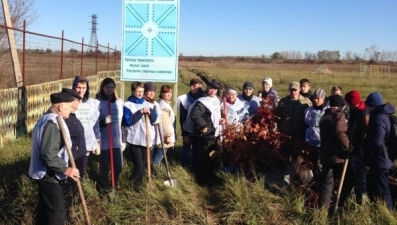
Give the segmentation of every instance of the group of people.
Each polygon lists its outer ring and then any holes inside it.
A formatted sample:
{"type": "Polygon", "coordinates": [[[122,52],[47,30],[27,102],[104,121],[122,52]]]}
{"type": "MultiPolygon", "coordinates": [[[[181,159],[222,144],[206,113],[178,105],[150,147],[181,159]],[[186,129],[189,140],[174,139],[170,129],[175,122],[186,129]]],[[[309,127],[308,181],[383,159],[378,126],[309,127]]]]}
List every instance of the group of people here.
{"type": "Polygon", "coordinates": [[[222,131],[225,126],[232,124],[244,124],[245,120],[256,113],[259,107],[271,107],[280,119],[277,125],[279,131],[289,136],[296,141],[306,142],[310,147],[309,161],[313,166],[313,181],[318,184],[320,193],[319,202],[320,207],[330,207],[332,195],[336,181],[342,179],[341,175],[345,162],[347,166],[339,205],[343,206],[350,193],[354,190],[356,202],[361,205],[364,196],[368,196],[371,201],[382,200],[386,203],[387,208],[392,209],[393,203],[389,187],[388,175],[393,163],[389,158],[387,153],[396,149],[388,150],[385,144],[389,137],[391,129],[391,123],[389,118],[395,111],[394,106],[388,103],[383,103],[383,96],[378,92],[373,92],[363,101],[359,90],[351,90],[344,94],[341,86],[332,86],[330,96],[326,96],[326,91],[320,87],[313,92],[310,89],[310,81],[306,79],[290,82],[288,86],[289,94],[283,98],[279,97],[270,77],[265,77],[262,81],[262,87],[255,96],[253,83],[248,81],[243,84],[242,93],[238,94],[236,88],[227,88],[221,101],[216,95],[221,86],[214,81],[209,82],[205,93],[201,88],[202,82],[197,79],[192,79],[190,85],[190,92],[179,97],[180,123],[182,127],[183,145],[183,165],[188,165],[192,159],[192,169],[198,183],[209,183],[214,177],[214,169],[216,165],[213,155],[217,140],[222,137],[222,131]],[[191,151],[193,156],[188,157],[191,151]]]}
{"type": "MultiPolygon", "coordinates": [[[[381,94],[377,92],[371,93],[363,102],[358,90],[349,91],[342,98],[342,90],[339,86],[332,87],[331,96],[327,97],[323,88],[310,92],[310,81],[306,79],[289,83],[288,88],[289,94],[281,99],[274,88],[271,77],[265,77],[262,81],[262,89],[255,96],[253,82],[244,82],[241,95],[236,88],[231,87],[225,90],[222,100],[217,96],[221,85],[213,80],[207,83],[207,90],[202,89],[203,82],[199,79],[195,78],[190,81],[190,91],[178,97],[177,103],[183,141],[181,156],[182,165],[191,169],[198,183],[204,185],[210,184],[216,178],[215,172],[219,165],[218,141],[222,138],[222,132],[226,125],[243,124],[249,117],[257,113],[259,107],[271,107],[280,118],[278,125],[279,131],[291,136],[294,140],[307,142],[310,146],[310,161],[314,166],[314,180],[321,184],[320,195],[320,205],[326,207],[330,205],[334,181],[340,174],[346,159],[350,159],[341,196],[342,205],[354,187],[357,202],[361,203],[365,190],[371,200],[381,199],[385,201],[389,209],[393,208],[388,182],[388,172],[393,163],[384,153],[388,151],[384,144],[388,137],[391,125],[388,116],[394,113],[394,106],[388,103],[384,104],[381,94]]],[[[39,200],[36,224],[48,224],[65,220],[66,214],[64,202],[63,185],[67,179],[74,180],[83,178],[90,153],[100,155],[99,179],[98,183],[101,190],[107,190],[111,187],[116,187],[123,167],[123,152],[126,148],[132,159],[133,169],[131,176],[131,182],[134,187],[140,187],[143,182],[147,157],[151,157],[151,161],[155,166],[160,164],[167,149],[174,148],[176,137],[176,114],[171,106],[172,86],[163,85],[160,91],[159,100],[156,102],[156,85],[152,82],[131,82],[131,94],[125,102],[116,94],[116,82],[110,78],[104,79],[95,98],[91,98],[88,78],[76,75],[71,89],[64,88],[59,92],[50,95],[51,107],[38,121],[32,133],[32,149],[29,176],[37,182],[39,200]],[[71,168],[66,148],[68,144],[71,148],[77,168],[71,168]],[[109,171],[113,175],[109,183],[109,171]],[[150,155],[146,154],[150,147],[150,155]]]]}
{"type": "Polygon", "coordinates": [[[90,98],[90,88],[88,79],[83,76],[76,76],[72,85],[72,89],[64,88],[59,92],[50,95],[51,107],[37,122],[32,133],[32,148],[29,175],[38,184],[38,202],[36,224],[61,224],[66,218],[66,213],[64,186],[74,186],[76,179],[83,180],[88,160],[91,153],[99,155],[99,178],[98,183],[100,191],[106,191],[117,187],[119,179],[123,166],[123,152],[127,145],[133,164],[133,170],[131,176],[131,183],[137,187],[142,183],[147,154],[146,150],[147,144],[152,149],[153,163],[159,165],[163,157],[163,148],[173,148],[175,141],[175,114],[170,105],[172,94],[172,88],[166,84],[161,87],[160,100],[155,102],[156,86],[151,82],[143,83],[134,81],[131,85],[131,95],[125,103],[115,92],[116,84],[112,78],[106,78],[101,82],[100,89],[94,98],[90,98]],[[67,150],[70,146],[76,168],[72,167],[67,150]],[[111,172],[111,179],[108,178],[111,172]]]}

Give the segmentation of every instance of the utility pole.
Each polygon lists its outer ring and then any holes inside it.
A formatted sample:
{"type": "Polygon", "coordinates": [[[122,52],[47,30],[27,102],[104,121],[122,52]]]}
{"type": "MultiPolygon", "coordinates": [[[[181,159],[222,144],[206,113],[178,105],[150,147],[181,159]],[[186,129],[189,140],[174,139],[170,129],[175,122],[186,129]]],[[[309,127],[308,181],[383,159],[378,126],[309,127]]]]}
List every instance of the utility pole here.
{"type": "Polygon", "coordinates": [[[96,14],[92,14],[91,27],[91,34],[89,43],[90,47],[87,50],[87,52],[96,52],[97,50],[96,48],[98,40],[97,37],[97,32],[96,34],[97,28],[97,16],[96,14]],[[91,47],[94,46],[96,47],[91,47]]]}
{"type": "MultiPolygon", "coordinates": [[[[11,55],[11,59],[13,66],[13,70],[15,78],[16,87],[21,87],[24,85],[23,83],[21,70],[15,41],[14,30],[12,29],[6,28],[7,32],[8,41],[11,55]]],[[[12,27],[12,23],[9,11],[8,3],[7,0],[2,0],[3,9],[4,17],[6,23],[6,27],[12,27]]]]}

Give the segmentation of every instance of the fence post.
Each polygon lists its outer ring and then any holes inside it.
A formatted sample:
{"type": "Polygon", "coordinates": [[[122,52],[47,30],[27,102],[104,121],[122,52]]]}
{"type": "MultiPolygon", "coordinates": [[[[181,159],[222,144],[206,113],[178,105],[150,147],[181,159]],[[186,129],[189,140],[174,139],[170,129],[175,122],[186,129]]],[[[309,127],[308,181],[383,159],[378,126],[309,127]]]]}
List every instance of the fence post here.
{"type": "Polygon", "coordinates": [[[80,75],[83,76],[83,65],[84,51],[84,38],[82,38],[81,53],[81,64],[80,75]]]}
{"type": "Polygon", "coordinates": [[[95,58],[95,74],[97,74],[98,70],[98,39],[96,42],[95,58]]]}
{"type": "Polygon", "coordinates": [[[64,61],[63,63],[64,49],[64,30],[62,30],[61,45],[61,58],[60,73],[60,80],[62,80],[63,74],[63,67],[64,61]]]}
{"type": "Polygon", "coordinates": [[[110,54],[109,50],[110,52],[109,44],[108,42],[108,46],[107,49],[108,47],[107,60],[107,67],[106,68],[108,72],[109,70],[109,59],[110,55],[108,54],[110,54]]]}
{"type": "Polygon", "coordinates": [[[23,42],[22,59],[22,86],[26,86],[25,73],[25,68],[26,58],[25,60],[26,52],[26,20],[24,20],[23,23],[23,42]]]}
{"type": "Polygon", "coordinates": [[[112,70],[116,70],[116,63],[117,53],[116,55],[117,51],[116,47],[115,45],[114,55],[113,53],[114,61],[114,69],[112,70]]]}

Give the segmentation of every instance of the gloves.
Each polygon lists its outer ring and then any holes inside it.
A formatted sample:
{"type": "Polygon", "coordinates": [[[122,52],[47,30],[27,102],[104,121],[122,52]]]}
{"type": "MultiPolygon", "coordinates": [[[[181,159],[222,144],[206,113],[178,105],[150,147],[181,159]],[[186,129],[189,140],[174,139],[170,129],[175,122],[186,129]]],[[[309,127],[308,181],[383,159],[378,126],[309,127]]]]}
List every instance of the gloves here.
{"type": "Polygon", "coordinates": [[[124,151],[126,147],[126,143],[121,143],[121,147],[120,148],[122,152],[124,151]]]}
{"type": "Polygon", "coordinates": [[[105,120],[105,124],[109,124],[112,123],[112,119],[110,115],[108,116],[106,116],[105,120]]]}
{"type": "Polygon", "coordinates": [[[95,146],[94,151],[93,149],[93,154],[98,155],[100,155],[101,151],[100,146],[100,142],[98,141],[95,146]]]}

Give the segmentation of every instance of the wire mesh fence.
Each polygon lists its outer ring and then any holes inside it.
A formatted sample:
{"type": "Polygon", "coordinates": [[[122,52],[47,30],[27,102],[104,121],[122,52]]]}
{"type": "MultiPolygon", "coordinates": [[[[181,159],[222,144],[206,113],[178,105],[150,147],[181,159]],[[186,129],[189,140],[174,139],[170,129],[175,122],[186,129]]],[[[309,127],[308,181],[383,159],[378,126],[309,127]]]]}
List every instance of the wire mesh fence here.
{"type": "Polygon", "coordinates": [[[63,31],[60,37],[51,36],[28,31],[25,28],[21,30],[0,25],[0,89],[13,87],[17,87],[17,79],[13,67],[18,66],[12,57],[11,50],[16,50],[21,72],[21,78],[23,86],[31,85],[63,79],[70,78],[79,75],[89,76],[94,75],[99,71],[120,70],[120,52],[116,48],[99,44],[91,45],[84,43],[84,39],[77,41],[66,39],[63,31]],[[10,44],[7,31],[12,30],[14,34],[15,45],[10,44]]]}

